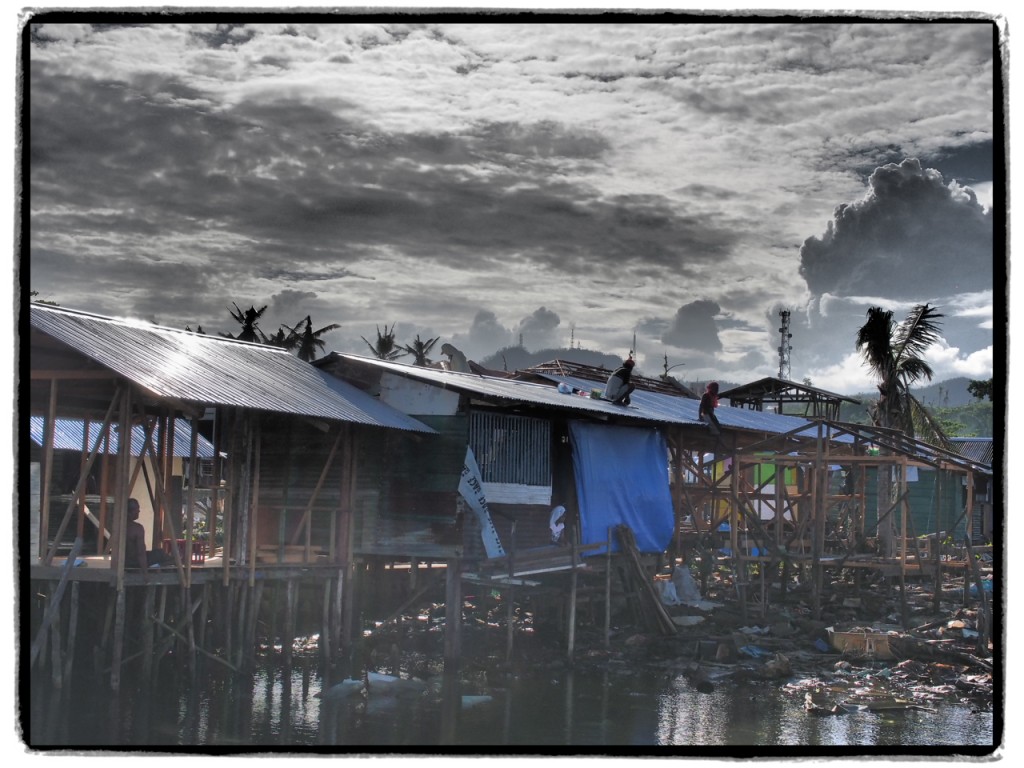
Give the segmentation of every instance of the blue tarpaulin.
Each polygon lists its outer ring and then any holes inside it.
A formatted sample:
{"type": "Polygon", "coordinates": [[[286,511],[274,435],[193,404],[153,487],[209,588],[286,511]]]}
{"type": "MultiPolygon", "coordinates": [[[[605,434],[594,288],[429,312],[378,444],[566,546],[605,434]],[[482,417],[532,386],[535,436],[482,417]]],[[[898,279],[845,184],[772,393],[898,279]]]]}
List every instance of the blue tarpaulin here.
{"type": "MultiPolygon", "coordinates": [[[[668,474],[668,456],[666,443],[662,435],[654,429],[571,422],[570,427],[582,535],[581,544],[607,542],[609,529],[621,524],[628,525],[633,532],[640,552],[663,552],[672,538],[674,516],[668,474]]],[[[619,549],[618,540],[613,536],[613,552],[619,549]]]]}

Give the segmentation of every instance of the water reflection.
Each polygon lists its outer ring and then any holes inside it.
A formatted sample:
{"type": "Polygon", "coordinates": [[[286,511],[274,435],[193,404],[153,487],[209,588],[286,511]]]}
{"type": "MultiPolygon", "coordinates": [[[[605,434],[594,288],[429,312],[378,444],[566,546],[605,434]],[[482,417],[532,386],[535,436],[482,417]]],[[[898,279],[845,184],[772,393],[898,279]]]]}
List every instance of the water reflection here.
{"type": "Polygon", "coordinates": [[[352,751],[373,747],[412,752],[447,746],[518,750],[531,747],[720,747],[727,746],[786,747],[991,745],[994,716],[958,705],[940,705],[934,711],[860,712],[825,718],[804,713],[802,702],[770,683],[716,685],[710,693],[700,692],[683,676],[597,670],[563,671],[504,679],[499,686],[485,686],[480,680],[443,675],[408,695],[376,692],[336,700],[319,697],[326,684],[314,659],[298,659],[290,667],[274,659],[262,660],[253,674],[244,676],[213,668],[193,679],[169,671],[154,687],[134,689],[127,684],[116,697],[103,684],[83,685],[73,692],[53,690],[43,682],[32,692],[30,730],[32,746],[123,747],[178,746],[291,749],[313,747],[352,751]]]}

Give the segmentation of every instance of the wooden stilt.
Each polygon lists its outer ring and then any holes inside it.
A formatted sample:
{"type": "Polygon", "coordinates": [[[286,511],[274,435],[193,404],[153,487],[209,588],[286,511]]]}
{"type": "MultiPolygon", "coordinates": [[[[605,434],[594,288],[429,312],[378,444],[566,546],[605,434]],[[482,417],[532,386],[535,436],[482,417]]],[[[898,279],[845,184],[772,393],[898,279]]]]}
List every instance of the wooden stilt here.
{"type": "Polygon", "coordinates": [[[54,688],[59,690],[62,686],[63,680],[62,676],[63,672],[62,651],[61,620],[61,607],[59,602],[51,623],[50,630],[51,660],[51,681],[54,688]]]}
{"type": "Polygon", "coordinates": [[[344,570],[339,570],[334,589],[334,598],[332,606],[332,611],[331,630],[335,639],[334,646],[337,650],[336,657],[330,660],[332,665],[343,652],[347,644],[346,640],[343,633],[342,616],[342,605],[344,589],[346,581],[344,570]]]}
{"type": "Polygon", "coordinates": [[[209,604],[212,598],[212,587],[210,582],[204,582],[202,589],[202,602],[198,622],[198,635],[197,642],[202,647],[206,647],[206,634],[209,611],[209,604]]]}
{"type": "Polygon", "coordinates": [[[328,578],[323,581],[322,606],[320,642],[318,644],[321,655],[321,659],[325,666],[329,666],[332,655],[331,618],[331,602],[332,581],[328,578]]]}
{"type": "Polygon", "coordinates": [[[246,636],[245,643],[247,658],[250,664],[254,664],[255,660],[256,644],[256,634],[264,585],[263,581],[257,582],[252,596],[250,614],[246,636]]]}
{"type": "Polygon", "coordinates": [[[67,647],[64,671],[64,678],[69,681],[71,680],[74,659],[77,646],[77,630],[79,606],[79,601],[80,583],[76,581],[72,583],[70,601],[70,611],[68,633],[67,647]]]}
{"type": "Polygon", "coordinates": [[[461,652],[461,632],[462,610],[461,579],[461,558],[456,558],[447,562],[446,581],[446,617],[444,641],[444,670],[450,672],[454,672],[459,668],[461,652]]]}
{"type": "Polygon", "coordinates": [[[283,642],[284,657],[286,666],[291,666],[292,662],[293,648],[296,632],[296,623],[297,607],[299,587],[297,579],[291,578],[287,582],[286,619],[286,632],[283,642]]]}
{"type": "Polygon", "coordinates": [[[244,648],[247,624],[246,613],[251,595],[251,591],[245,583],[239,582],[235,586],[238,593],[237,604],[237,625],[233,647],[233,653],[229,656],[235,666],[241,668],[245,657],[244,648]]]}
{"type": "Polygon", "coordinates": [[[154,622],[155,586],[148,583],[145,589],[142,623],[143,647],[143,678],[144,684],[148,685],[152,678],[155,627],[154,622]]]}
{"type": "Polygon", "coordinates": [[[123,588],[116,591],[116,598],[113,641],[113,657],[110,682],[111,689],[116,692],[120,689],[121,665],[123,651],[125,620],[125,591],[123,588]]]}
{"type": "Polygon", "coordinates": [[[233,583],[229,583],[224,589],[225,603],[225,609],[221,615],[225,618],[222,622],[224,647],[226,656],[233,664],[235,659],[233,652],[233,622],[236,600],[236,589],[237,585],[233,583]]]}

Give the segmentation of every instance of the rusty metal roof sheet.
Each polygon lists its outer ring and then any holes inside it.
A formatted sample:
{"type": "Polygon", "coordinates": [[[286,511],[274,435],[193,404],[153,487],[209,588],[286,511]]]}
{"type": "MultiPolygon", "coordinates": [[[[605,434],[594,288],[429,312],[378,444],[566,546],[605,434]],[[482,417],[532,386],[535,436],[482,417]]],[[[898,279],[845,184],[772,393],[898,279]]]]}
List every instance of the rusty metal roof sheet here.
{"type": "Polygon", "coordinates": [[[159,397],[215,406],[230,406],[419,432],[434,433],[430,427],[379,402],[354,387],[337,385],[318,369],[279,348],[169,328],[131,320],[116,319],[32,303],[30,317],[31,325],[159,397]]]}
{"type": "MultiPolygon", "coordinates": [[[[87,450],[92,450],[103,424],[99,421],[90,421],[88,441],[84,442],[85,424],[84,419],[56,418],[54,425],[54,450],[82,451],[85,443],[87,450]]],[[[173,456],[191,456],[191,429],[189,421],[184,419],[175,419],[173,438],[173,456]]],[[[36,415],[29,418],[30,437],[37,445],[43,446],[45,417],[36,415]]],[[[131,454],[138,457],[143,451],[145,436],[143,424],[135,424],[132,430],[131,454]]],[[[109,441],[103,441],[98,448],[101,453],[117,454],[119,442],[119,431],[113,427],[109,432],[109,441]]],[[[215,454],[215,448],[201,433],[197,438],[197,456],[201,458],[212,458],[215,454]]],[[[154,446],[158,438],[154,433],[153,438],[154,446]]]]}

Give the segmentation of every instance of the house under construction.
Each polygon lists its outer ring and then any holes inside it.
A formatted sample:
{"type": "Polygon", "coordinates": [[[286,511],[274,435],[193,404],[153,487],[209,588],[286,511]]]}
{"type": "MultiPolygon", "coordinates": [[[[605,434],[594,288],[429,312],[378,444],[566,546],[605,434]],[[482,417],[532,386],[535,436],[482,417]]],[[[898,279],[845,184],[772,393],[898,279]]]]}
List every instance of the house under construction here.
{"type": "Polygon", "coordinates": [[[720,407],[721,436],[700,423],[693,394],[663,379],[638,379],[629,407],[599,398],[607,371],[557,361],[504,376],[456,372],[333,353],[309,365],[279,349],[33,304],[30,310],[28,409],[21,416],[22,435],[36,435],[19,458],[25,492],[19,510],[19,557],[29,582],[32,669],[59,684],[84,659],[82,634],[91,631],[96,663],[116,690],[128,664],[147,675],[169,652],[193,665],[200,659],[243,670],[254,652],[258,620],[278,635],[287,654],[300,617],[314,618],[325,660],[334,664],[360,635],[364,616],[396,611],[443,587],[446,607],[445,661],[458,664],[461,583],[483,583],[504,594],[510,611],[518,598],[540,588],[566,602],[565,641],[571,661],[579,580],[590,582],[589,599],[604,603],[606,635],[612,604],[619,596],[612,563],[626,558],[649,584],[656,571],[702,558],[731,566],[742,609],[766,610],[772,586],[800,574],[820,602],[828,570],[873,569],[901,583],[908,577],[941,578],[944,571],[968,568],[972,537],[957,542],[956,531],[974,531],[976,484],[992,479],[991,465],[887,432],[840,422],[737,407],[720,407]],[[126,567],[127,499],[139,498],[149,550],[163,552],[169,565],[143,570],[126,567]],[[907,486],[933,472],[938,493],[964,500],[917,529],[907,486]],[[898,523],[895,551],[879,552],[873,529],[890,517],[898,523]],[[878,515],[878,476],[895,491],[878,515]]]}

